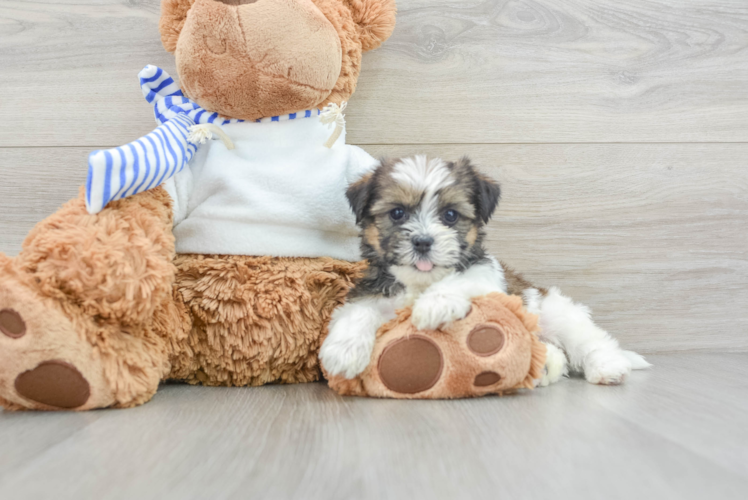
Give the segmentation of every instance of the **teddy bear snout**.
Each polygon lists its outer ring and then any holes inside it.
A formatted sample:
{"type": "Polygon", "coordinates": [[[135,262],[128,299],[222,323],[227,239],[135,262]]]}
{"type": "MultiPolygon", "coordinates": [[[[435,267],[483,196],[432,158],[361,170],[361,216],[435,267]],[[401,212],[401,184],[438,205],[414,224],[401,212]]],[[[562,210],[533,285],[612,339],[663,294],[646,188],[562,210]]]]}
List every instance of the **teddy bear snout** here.
{"type": "Polygon", "coordinates": [[[251,120],[309,109],[325,103],[325,99],[330,95],[341,72],[342,56],[340,36],[333,25],[310,0],[264,0],[250,3],[246,0],[198,0],[190,9],[175,50],[176,61],[184,93],[203,107],[229,117],[251,120]]]}
{"type": "Polygon", "coordinates": [[[226,39],[219,37],[211,35],[205,35],[204,40],[205,46],[210,53],[217,55],[221,55],[225,53],[227,49],[227,43],[226,39]]]}

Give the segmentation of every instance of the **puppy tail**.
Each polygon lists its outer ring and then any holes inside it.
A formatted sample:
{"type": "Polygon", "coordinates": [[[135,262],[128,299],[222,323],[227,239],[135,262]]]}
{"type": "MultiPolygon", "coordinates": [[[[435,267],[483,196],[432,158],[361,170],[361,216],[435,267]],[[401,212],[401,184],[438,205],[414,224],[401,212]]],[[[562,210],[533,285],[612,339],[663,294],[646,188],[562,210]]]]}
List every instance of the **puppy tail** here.
{"type": "Polygon", "coordinates": [[[650,368],[652,364],[646,361],[644,357],[632,351],[624,350],[623,349],[623,353],[627,359],[631,362],[632,368],[634,370],[650,368]]]}

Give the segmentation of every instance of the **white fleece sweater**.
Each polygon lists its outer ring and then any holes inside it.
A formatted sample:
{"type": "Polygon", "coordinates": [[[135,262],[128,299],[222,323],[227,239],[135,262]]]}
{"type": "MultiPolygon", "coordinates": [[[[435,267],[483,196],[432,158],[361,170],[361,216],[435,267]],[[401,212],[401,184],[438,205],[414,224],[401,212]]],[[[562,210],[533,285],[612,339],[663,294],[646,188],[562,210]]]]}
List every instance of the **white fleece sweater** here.
{"type": "Polygon", "coordinates": [[[261,123],[242,122],[225,124],[222,128],[235,144],[231,151],[219,140],[210,141],[199,148],[185,169],[164,184],[174,201],[174,231],[177,253],[256,255],[307,257],[327,256],[352,261],[360,259],[359,240],[354,218],[345,196],[347,186],[375,167],[377,161],[360,148],[345,144],[345,132],[330,149],[323,145],[333,131],[314,117],[277,122],[261,123]]]}
{"type": "MultiPolygon", "coordinates": [[[[351,261],[360,259],[357,230],[345,196],[346,187],[375,166],[375,160],[360,148],[345,145],[345,130],[330,149],[324,146],[333,131],[320,122],[319,110],[309,110],[247,122],[223,117],[206,110],[184,96],[176,82],[161,68],[149,64],[139,74],[141,89],[147,102],[153,105],[158,127],[151,133],[127,145],[107,150],[94,151],[89,156],[89,169],[86,190],[86,205],[90,213],[99,213],[108,203],[163,185],[174,200],[174,229],[177,253],[257,255],[307,257],[329,256],[351,261]],[[220,126],[236,147],[230,150],[219,139],[204,143],[192,138],[192,131],[197,125],[204,127],[220,126]]],[[[331,114],[344,124],[340,112],[331,114]]]]}

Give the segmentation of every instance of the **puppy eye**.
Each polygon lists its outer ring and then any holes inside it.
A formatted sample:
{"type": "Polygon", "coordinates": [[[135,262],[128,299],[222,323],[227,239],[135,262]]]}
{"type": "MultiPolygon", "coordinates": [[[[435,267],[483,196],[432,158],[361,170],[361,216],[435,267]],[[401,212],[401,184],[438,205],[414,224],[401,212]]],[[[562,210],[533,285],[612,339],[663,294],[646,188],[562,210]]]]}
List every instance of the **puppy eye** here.
{"type": "Polygon", "coordinates": [[[405,210],[402,208],[398,207],[390,211],[390,217],[393,221],[397,221],[402,220],[405,215],[405,210]]]}
{"type": "Polygon", "coordinates": [[[459,216],[458,212],[452,209],[448,209],[443,213],[442,217],[445,223],[449,224],[453,224],[458,220],[459,216]]]}

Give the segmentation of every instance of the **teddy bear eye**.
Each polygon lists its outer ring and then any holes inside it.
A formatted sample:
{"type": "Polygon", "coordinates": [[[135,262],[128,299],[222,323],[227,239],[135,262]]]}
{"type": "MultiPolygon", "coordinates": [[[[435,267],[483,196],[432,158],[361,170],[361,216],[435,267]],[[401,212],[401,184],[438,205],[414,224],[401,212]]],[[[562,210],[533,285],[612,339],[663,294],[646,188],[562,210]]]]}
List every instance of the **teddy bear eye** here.
{"type": "Polygon", "coordinates": [[[459,217],[459,216],[458,212],[452,209],[446,209],[443,214],[442,217],[445,223],[450,225],[455,223],[459,217]]]}
{"type": "Polygon", "coordinates": [[[393,221],[397,221],[402,220],[405,215],[405,211],[403,208],[399,207],[395,208],[390,211],[390,217],[393,221]]]}

